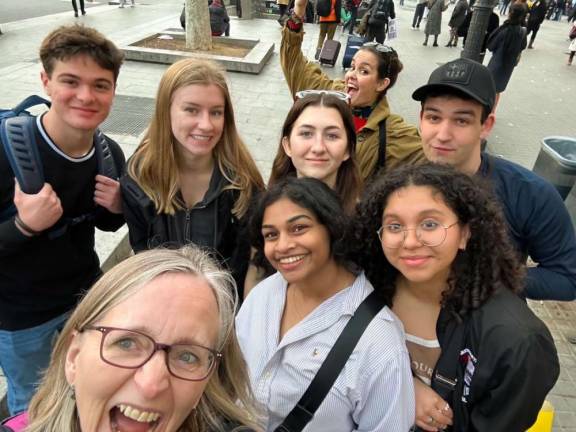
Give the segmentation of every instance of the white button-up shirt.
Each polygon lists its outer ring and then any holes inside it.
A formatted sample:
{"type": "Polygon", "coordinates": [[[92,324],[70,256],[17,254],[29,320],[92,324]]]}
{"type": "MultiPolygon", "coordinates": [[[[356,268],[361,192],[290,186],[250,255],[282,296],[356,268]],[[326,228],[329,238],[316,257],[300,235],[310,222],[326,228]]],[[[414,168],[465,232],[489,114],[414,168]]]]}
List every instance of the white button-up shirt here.
{"type": "MultiPolygon", "coordinates": [[[[373,289],[362,272],[352,285],[326,300],[299,323],[293,327],[279,340],[280,323],[286,299],[287,281],[277,272],[255,287],[244,302],[236,320],[238,339],[248,365],[251,382],[258,401],[264,405],[268,431],[272,431],[280,424],[302,396],[345,326],[359,305],[373,289]]],[[[342,432],[361,431],[406,432],[411,428],[415,417],[413,381],[401,323],[388,307],[384,307],[374,318],[366,329],[329,393],[304,431],[309,432],[342,432]]]]}

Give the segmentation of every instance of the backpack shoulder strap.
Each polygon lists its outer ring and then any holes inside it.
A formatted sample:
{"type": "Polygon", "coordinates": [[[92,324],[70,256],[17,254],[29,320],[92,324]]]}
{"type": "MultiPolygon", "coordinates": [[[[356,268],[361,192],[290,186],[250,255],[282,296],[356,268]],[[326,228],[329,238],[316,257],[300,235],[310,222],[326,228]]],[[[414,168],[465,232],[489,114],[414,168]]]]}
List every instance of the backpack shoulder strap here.
{"type": "Polygon", "coordinates": [[[373,291],[360,304],[331,349],[306,391],[296,405],[280,425],[274,432],[300,432],[312,419],[342,370],[366,328],[372,320],[384,306],[385,302],[377,292],[373,291]]]}
{"type": "Polygon", "coordinates": [[[119,175],[109,143],[103,133],[98,128],[94,135],[94,144],[98,165],[98,173],[107,177],[118,180],[119,175]]]}
{"type": "Polygon", "coordinates": [[[0,124],[0,140],[2,141],[7,158],[21,188],[24,193],[31,194],[37,193],[43,187],[44,181],[44,176],[43,169],[38,150],[35,129],[35,117],[27,116],[17,116],[4,119],[0,124]]]}
{"type": "Polygon", "coordinates": [[[378,158],[376,168],[376,172],[385,167],[386,157],[387,138],[386,133],[386,117],[379,124],[379,133],[378,137],[379,141],[378,154],[378,158]]]}

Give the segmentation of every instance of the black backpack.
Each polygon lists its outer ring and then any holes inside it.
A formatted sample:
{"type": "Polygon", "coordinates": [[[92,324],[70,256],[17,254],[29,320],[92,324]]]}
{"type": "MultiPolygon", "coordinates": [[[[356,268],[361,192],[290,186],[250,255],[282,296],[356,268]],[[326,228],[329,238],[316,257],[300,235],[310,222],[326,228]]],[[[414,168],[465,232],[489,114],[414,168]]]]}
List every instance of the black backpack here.
{"type": "MultiPolygon", "coordinates": [[[[15,107],[7,110],[0,110],[0,138],[8,161],[22,191],[28,194],[37,194],[45,183],[42,162],[38,151],[34,124],[36,120],[27,110],[32,107],[39,105],[50,107],[50,102],[36,95],[31,95],[15,107]]],[[[98,163],[98,173],[117,180],[119,175],[109,144],[99,129],[94,132],[94,141],[95,153],[98,163]]],[[[65,232],[67,227],[74,225],[95,217],[97,211],[102,210],[97,207],[94,212],[71,219],[58,224],[58,230],[50,230],[53,237],[65,232]]],[[[6,208],[0,210],[0,222],[6,221],[16,214],[16,208],[13,203],[6,208]]]]}
{"type": "Polygon", "coordinates": [[[330,14],[332,7],[332,5],[331,0],[317,0],[316,5],[316,12],[318,16],[323,17],[328,17],[330,14]]]}
{"type": "Polygon", "coordinates": [[[377,0],[377,2],[371,17],[376,20],[381,21],[387,22],[389,18],[390,12],[390,4],[392,0],[377,0]]]}

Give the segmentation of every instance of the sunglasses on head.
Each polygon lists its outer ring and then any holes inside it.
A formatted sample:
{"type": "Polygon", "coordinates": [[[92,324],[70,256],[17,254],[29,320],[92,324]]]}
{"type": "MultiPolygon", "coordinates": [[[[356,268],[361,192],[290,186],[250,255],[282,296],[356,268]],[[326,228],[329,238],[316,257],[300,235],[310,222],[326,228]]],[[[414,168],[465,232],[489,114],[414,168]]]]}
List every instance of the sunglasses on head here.
{"type": "Polygon", "coordinates": [[[347,93],[339,91],[331,90],[303,90],[296,93],[295,96],[296,99],[301,99],[307,96],[312,95],[323,95],[323,94],[335,97],[346,102],[350,102],[350,97],[347,93]]]}
{"type": "Polygon", "coordinates": [[[376,42],[372,41],[374,42],[367,42],[362,45],[363,47],[374,48],[376,51],[384,53],[390,53],[395,52],[393,48],[387,45],[376,42]]]}

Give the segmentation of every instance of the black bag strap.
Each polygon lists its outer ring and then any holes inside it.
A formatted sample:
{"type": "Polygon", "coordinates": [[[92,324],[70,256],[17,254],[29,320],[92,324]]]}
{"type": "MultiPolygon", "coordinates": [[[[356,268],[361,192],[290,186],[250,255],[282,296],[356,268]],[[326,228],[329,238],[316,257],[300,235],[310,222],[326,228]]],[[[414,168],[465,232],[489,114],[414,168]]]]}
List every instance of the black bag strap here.
{"type": "Polygon", "coordinates": [[[364,299],[348,322],[305,392],[297,404],[287,416],[279,427],[275,428],[275,432],[300,432],[312,419],[348,360],[364,331],[373,318],[386,304],[378,292],[374,291],[364,299]]]}
{"type": "Polygon", "coordinates": [[[379,124],[379,137],[378,157],[376,169],[376,172],[385,167],[386,157],[387,138],[386,133],[386,119],[383,119],[379,124]]]}

